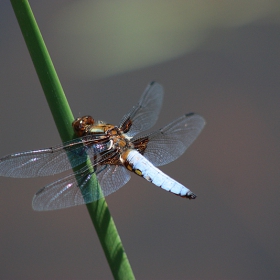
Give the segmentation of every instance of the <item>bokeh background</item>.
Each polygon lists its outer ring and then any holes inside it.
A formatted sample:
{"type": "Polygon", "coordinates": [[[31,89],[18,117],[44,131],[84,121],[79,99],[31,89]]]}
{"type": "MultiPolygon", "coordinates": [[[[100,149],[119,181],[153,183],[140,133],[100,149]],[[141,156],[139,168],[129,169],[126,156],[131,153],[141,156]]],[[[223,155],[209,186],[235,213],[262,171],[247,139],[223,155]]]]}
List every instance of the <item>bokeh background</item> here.
{"type": "MultiPolygon", "coordinates": [[[[40,1],[31,0],[31,5],[75,117],[88,114],[116,125],[125,113],[136,103],[148,83],[154,79],[165,86],[165,97],[157,128],[188,112],[194,111],[205,117],[207,124],[201,135],[182,157],[161,169],[166,173],[192,189],[199,197],[193,201],[187,201],[166,192],[135,176],[122,189],[108,197],[107,201],[137,279],[280,279],[280,206],[280,160],[279,128],[280,114],[280,2],[271,0],[261,1],[134,1],[120,0],[64,1],[60,0],[40,1]]],[[[36,190],[58,178],[13,179],[0,177],[0,279],[113,279],[85,206],[80,206],[53,212],[34,212],[31,207],[31,200],[36,190]]],[[[11,6],[10,1],[0,1],[0,155],[57,145],[60,140],[11,6]]]]}

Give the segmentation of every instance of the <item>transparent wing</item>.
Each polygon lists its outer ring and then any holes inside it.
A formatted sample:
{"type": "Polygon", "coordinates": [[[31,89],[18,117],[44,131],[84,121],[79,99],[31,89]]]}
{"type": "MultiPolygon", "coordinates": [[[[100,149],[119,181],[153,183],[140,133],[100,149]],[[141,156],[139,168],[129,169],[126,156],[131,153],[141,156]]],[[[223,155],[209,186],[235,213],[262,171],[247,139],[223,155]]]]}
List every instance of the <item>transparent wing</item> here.
{"type": "Polygon", "coordinates": [[[146,140],[148,143],[143,155],[152,163],[156,166],[161,166],[169,163],[180,157],[193,142],[201,132],[205,124],[205,120],[199,115],[192,113],[190,113],[179,118],[169,124],[158,131],[157,131],[145,136],[140,136],[132,140],[133,143],[138,143],[146,140]]]}
{"type": "MultiPolygon", "coordinates": [[[[96,136],[85,136],[81,138],[75,139],[58,146],[50,148],[11,154],[0,159],[0,176],[24,178],[42,176],[47,176],[60,173],[70,169],[73,167],[77,166],[86,161],[88,155],[92,159],[94,158],[95,163],[101,162],[104,158],[109,156],[104,152],[109,146],[109,141],[101,143],[96,138],[96,136]],[[101,156],[99,153],[103,152],[101,156]],[[69,160],[71,160],[71,165],[69,161],[69,160]]],[[[112,151],[108,151],[109,155],[112,151]]]]}
{"type": "Polygon", "coordinates": [[[107,165],[107,168],[102,169],[102,165],[97,175],[97,177],[102,190],[104,196],[107,196],[112,193],[116,191],[123,186],[130,180],[131,176],[127,169],[123,166],[119,165],[107,165]]]}
{"type": "Polygon", "coordinates": [[[130,175],[126,169],[122,166],[106,165],[98,166],[95,171],[100,187],[101,185],[102,192],[98,192],[97,185],[90,184],[89,181],[93,174],[86,167],[77,172],[42,188],[34,196],[32,204],[34,210],[40,211],[53,210],[65,208],[88,203],[95,201],[116,191],[129,181],[130,175]]]}
{"type": "Polygon", "coordinates": [[[130,112],[124,116],[119,126],[129,137],[132,137],[138,133],[146,130],[152,127],[156,123],[161,107],[163,99],[163,87],[159,84],[153,81],[145,90],[136,106],[134,106],[130,112]]]}
{"type": "MultiPolygon", "coordinates": [[[[0,159],[0,176],[14,177],[23,178],[43,176],[47,176],[63,172],[81,164],[86,161],[88,155],[95,163],[102,162],[107,157],[108,159],[110,152],[106,155],[105,151],[107,144],[109,147],[109,142],[102,142],[98,141],[98,137],[105,137],[104,133],[103,135],[87,136],[70,141],[58,146],[50,148],[30,151],[18,153],[6,156],[0,159]],[[102,150],[102,155],[99,154],[102,150]]],[[[121,125],[125,127],[128,123],[129,131],[128,136],[132,136],[141,131],[148,129],[156,122],[162,102],[163,96],[163,87],[153,81],[146,89],[139,102],[122,120],[121,125]]]]}

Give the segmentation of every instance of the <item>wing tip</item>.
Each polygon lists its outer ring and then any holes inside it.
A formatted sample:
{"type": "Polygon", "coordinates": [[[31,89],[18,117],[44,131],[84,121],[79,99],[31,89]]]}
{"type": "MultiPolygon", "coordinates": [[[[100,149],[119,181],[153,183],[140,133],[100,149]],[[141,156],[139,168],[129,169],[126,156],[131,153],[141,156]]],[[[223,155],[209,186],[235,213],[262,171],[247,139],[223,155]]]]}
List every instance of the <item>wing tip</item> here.
{"type": "Polygon", "coordinates": [[[148,84],[148,88],[150,88],[154,86],[160,87],[162,90],[163,92],[163,88],[162,84],[158,83],[158,82],[154,80],[152,81],[148,84]]]}
{"type": "Polygon", "coordinates": [[[202,127],[206,125],[206,122],[204,118],[200,115],[194,112],[189,112],[191,113],[187,113],[186,112],[185,117],[188,118],[193,116],[197,118],[195,119],[197,119],[201,122],[202,126],[202,127]]]}
{"type": "Polygon", "coordinates": [[[184,115],[187,117],[189,117],[195,115],[195,113],[193,112],[191,112],[184,115]]]}

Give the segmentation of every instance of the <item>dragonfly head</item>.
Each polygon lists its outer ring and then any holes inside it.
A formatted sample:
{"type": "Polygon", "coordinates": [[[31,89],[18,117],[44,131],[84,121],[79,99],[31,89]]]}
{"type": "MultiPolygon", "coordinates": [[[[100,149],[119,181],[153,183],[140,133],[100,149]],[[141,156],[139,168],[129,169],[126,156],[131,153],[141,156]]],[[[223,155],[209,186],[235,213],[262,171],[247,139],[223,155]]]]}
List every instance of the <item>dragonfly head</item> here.
{"type": "Polygon", "coordinates": [[[72,126],[76,135],[80,137],[86,134],[88,130],[94,123],[94,119],[90,116],[83,116],[85,117],[80,117],[75,119],[72,123],[72,126]]]}

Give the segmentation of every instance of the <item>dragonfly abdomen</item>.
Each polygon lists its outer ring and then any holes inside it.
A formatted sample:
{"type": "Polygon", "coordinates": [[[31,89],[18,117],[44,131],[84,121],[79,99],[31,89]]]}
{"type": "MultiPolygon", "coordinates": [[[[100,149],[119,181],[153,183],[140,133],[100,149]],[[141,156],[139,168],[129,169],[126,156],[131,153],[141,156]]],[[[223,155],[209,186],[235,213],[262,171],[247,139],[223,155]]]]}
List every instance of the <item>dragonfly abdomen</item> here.
{"type": "Polygon", "coordinates": [[[148,181],[165,190],[173,193],[182,197],[187,197],[185,198],[193,199],[197,196],[187,188],[170,177],[157,168],[136,150],[130,150],[126,154],[126,158],[124,164],[127,169],[144,178],[148,181]]]}

